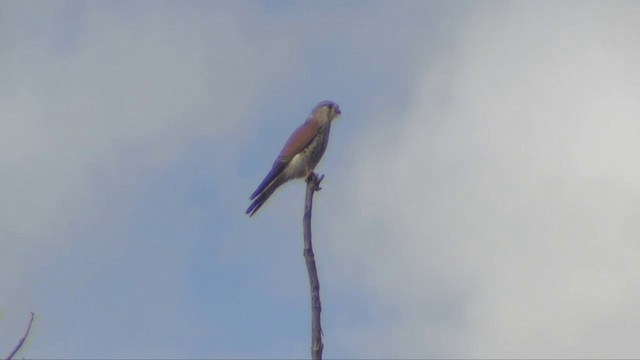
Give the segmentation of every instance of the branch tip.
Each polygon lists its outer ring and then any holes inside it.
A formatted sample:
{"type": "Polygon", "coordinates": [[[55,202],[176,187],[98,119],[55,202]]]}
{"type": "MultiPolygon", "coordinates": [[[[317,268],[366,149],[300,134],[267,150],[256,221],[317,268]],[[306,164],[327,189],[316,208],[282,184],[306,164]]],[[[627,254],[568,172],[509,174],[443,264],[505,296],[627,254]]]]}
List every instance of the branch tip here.
{"type": "Polygon", "coordinates": [[[11,360],[19,350],[20,350],[24,343],[30,331],[34,318],[34,312],[30,312],[30,321],[29,321],[27,329],[24,334],[22,338],[21,338],[16,346],[7,358],[7,360],[11,360]]]}

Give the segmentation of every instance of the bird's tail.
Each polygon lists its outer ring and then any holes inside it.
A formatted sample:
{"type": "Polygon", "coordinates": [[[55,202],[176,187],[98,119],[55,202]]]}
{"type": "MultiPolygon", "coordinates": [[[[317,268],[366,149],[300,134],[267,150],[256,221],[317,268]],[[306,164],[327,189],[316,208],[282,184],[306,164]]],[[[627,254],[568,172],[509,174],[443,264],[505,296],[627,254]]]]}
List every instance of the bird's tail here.
{"type": "Polygon", "coordinates": [[[255,197],[252,203],[246,211],[246,213],[250,216],[254,215],[258,210],[269,198],[275,191],[282,184],[287,181],[281,177],[278,177],[270,184],[260,193],[255,197]]]}

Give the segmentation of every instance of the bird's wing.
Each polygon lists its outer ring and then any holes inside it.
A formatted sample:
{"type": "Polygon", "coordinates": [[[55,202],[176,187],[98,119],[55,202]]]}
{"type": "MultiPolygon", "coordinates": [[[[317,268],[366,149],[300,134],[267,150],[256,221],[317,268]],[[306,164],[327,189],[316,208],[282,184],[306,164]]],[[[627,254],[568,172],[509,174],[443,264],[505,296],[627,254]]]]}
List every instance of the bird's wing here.
{"type": "Polygon", "coordinates": [[[289,162],[297,154],[301,152],[306,146],[310,144],[317,135],[319,131],[319,123],[310,117],[293,132],[283,147],[279,155],[278,160],[289,162]]]}
{"type": "Polygon", "coordinates": [[[282,172],[295,155],[302,151],[306,146],[310,144],[319,131],[319,126],[317,121],[310,117],[292,133],[283,147],[275,161],[270,171],[258,187],[250,197],[250,200],[252,200],[265,190],[282,172]]]}

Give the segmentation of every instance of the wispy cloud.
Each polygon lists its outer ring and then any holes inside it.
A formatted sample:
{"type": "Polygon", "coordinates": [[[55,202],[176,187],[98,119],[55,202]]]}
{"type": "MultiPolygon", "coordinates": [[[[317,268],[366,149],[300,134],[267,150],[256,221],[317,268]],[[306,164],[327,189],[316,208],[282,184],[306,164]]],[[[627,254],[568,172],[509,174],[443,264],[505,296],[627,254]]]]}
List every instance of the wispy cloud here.
{"type": "Polygon", "coordinates": [[[352,325],[352,332],[344,341],[358,343],[368,356],[397,357],[626,357],[639,353],[633,337],[640,327],[634,299],[639,295],[635,279],[638,273],[637,220],[640,204],[637,188],[640,174],[634,160],[638,151],[640,78],[636,64],[640,58],[640,49],[634,40],[640,31],[632,19],[640,10],[636,5],[627,3],[570,4],[479,3],[448,53],[432,54],[434,66],[426,69],[409,109],[392,118],[387,112],[380,115],[380,129],[343,151],[355,155],[343,191],[332,200],[346,207],[329,217],[332,253],[341,265],[331,276],[345,277],[371,308],[370,324],[352,325]],[[397,128],[387,137],[387,127],[397,128]]]}
{"type": "MultiPolygon", "coordinates": [[[[139,354],[141,349],[153,347],[155,352],[140,355],[183,354],[188,350],[177,350],[171,340],[176,330],[158,331],[163,328],[182,328],[187,335],[193,320],[189,312],[167,312],[171,309],[189,309],[182,304],[187,293],[182,280],[199,225],[179,229],[181,219],[164,219],[174,232],[157,233],[159,218],[149,219],[145,232],[134,233],[143,213],[165,216],[156,209],[139,210],[140,202],[148,200],[153,181],[189,153],[189,147],[205,138],[219,145],[207,166],[222,169],[244,138],[253,132],[247,125],[252,108],[250,104],[268,96],[262,90],[277,82],[277,76],[288,69],[288,47],[273,33],[255,32],[256,11],[240,6],[225,6],[220,11],[201,13],[198,8],[154,6],[142,9],[119,3],[90,4],[74,10],[60,4],[3,4],[3,45],[0,114],[2,121],[0,148],[2,155],[0,220],[3,270],[0,280],[3,321],[0,348],[12,347],[15,330],[21,328],[23,314],[36,311],[36,324],[32,336],[39,337],[34,356],[91,357],[109,354],[139,354]],[[96,341],[82,342],[87,325],[95,329],[96,341]],[[82,12],[76,19],[68,14],[69,10],[82,12]],[[63,29],[66,25],[76,29],[71,35],[63,29]],[[102,329],[113,333],[105,340],[102,329]],[[70,342],[87,346],[68,347],[70,342]],[[61,19],[78,21],[61,23],[61,19]],[[112,330],[126,327],[129,331],[112,330]],[[176,238],[173,243],[162,240],[176,238]]],[[[184,200],[182,213],[187,215],[189,207],[184,200]]],[[[171,192],[183,185],[173,184],[171,192]]]]}

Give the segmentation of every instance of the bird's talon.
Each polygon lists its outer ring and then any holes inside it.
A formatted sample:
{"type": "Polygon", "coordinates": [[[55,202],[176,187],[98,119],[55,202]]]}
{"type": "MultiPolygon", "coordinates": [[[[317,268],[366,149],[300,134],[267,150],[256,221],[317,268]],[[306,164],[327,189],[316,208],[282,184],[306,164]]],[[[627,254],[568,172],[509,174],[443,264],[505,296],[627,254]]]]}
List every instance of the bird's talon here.
{"type": "Polygon", "coordinates": [[[314,187],[314,191],[318,191],[322,189],[320,186],[320,184],[324,177],[324,175],[320,175],[318,178],[317,174],[313,173],[316,178],[316,183],[314,187]]]}

